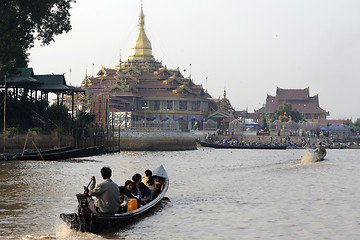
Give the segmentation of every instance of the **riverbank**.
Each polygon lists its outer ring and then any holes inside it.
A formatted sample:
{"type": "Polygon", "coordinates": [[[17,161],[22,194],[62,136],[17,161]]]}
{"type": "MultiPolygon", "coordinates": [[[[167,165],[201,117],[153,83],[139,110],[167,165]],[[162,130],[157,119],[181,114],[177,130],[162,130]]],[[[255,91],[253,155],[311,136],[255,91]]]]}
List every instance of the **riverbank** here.
{"type": "MultiPolygon", "coordinates": [[[[104,146],[105,151],[115,152],[120,150],[139,151],[169,151],[192,150],[196,149],[195,135],[193,133],[183,132],[121,132],[120,135],[114,136],[109,136],[103,135],[91,137],[86,137],[82,138],[80,147],[88,147],[102,145],[104,146]]],[[[75,146],[75,142],[73,136],[39,135],[14,135],[13,137],[5,136],[5,153],[18,153],[23,151],[24,149],[29,150],[36,150],[37,147],[41,151],[60,147],[75,146]]],[[[1,153],[4,153],[4,139],[2,134],[1,136],[0,143],[1,153]]]]}

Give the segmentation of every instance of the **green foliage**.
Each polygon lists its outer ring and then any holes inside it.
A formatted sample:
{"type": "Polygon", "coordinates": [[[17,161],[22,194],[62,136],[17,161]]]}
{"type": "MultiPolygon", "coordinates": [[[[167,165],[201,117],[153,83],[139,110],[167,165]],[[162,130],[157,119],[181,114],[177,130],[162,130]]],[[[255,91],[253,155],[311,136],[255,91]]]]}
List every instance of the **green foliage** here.
{"type": "Polygon", "coordinates": [[[293,111],[292,106],[290,103],[286,103],[286,102],[281,106],[280,106],[278,110],[275,111],[272,117],[272,122],[279,119],[279,116],[283,116],[285,112],[287,116],[291,116],[292,120],[296,122],[302,121],[303,119],[303,115],[296,110],[294,110],[293,111]]]}
{"type": "Polygon", "coordinates": [[[38,127],[34,127],[29,130],[39,132],[43,129],[39,127],[38,127]]]}
{"type": "Polygon", "coordinates": [[[262,127],[264,130],[265,131],[269,131],[269,127],[266,119],[266,115],[264,114],[262,114],[262,127]]]}
{"type": "Polygon", "coordinates": [[[68,112],[69,111],[68,108],[62,105],[53,105],[49,107],[48,107],[45,113],[45,116],[57,126],[52,126],[54,127],[65,128],[65,129],[69,128],[69,126],[71,122],[71,118],[68,112]]]}
{"type": "MultiPolygon", "coordinates": [[[[24,98],[19,99],[17,98],[9,92],[8,93],[6,103],[6,126],[16,127],[18,131],[22,132],[28,129],[38,129],[35,131],[40,131],[41,128],[46,128],[42,133],[49,132],[53,129],[58,127],[63,129],[69,130],[71,126],[71,118],[66,107],[59,105],[53,105],[49,107],[48,101],[29,101],[28,99],[24,98]],[[44,122],[46,123],[44,126],[44,122]]],[[[0,105],[0,116],[3,120],[3,105],[0,105]]],[[[4,99],[3,94],[0,93],[0,99],[4,99]]]]}
{"type": "Polygon", "coordinates": [[[9,137],[13,137],[17,131],[17,128],[13,127],[9,127],[5,129],[9,132],[9,137]]]}
{"type": "Polygon", "coordinates": [[[5,72],[11,72],[14,67],[27,67],[28,55],[27,51],[34,46],[35,39],[40,40],[43,45],[47,45],[54,40],[55,36],[71,30],[70,17],[70,3],[75,1],[73,0],[33,0],[29,1],[25,0],[1,0],[0,5],[0,80],[5,72]],[[11,63],[15,61],[15,65],[11,63]]]}
{"type": "Polygon", "coordinates": [[[91,124],[93,123],[95,119],[95,115],[93,113],[89,113],[85,111],[81,110],[77,112],[77,115],[75,119],[74,120],[74,127],[76,130],[85,129],[89,129],[91,124]]]}
{"type": "Polygon", "coordinates": [[[344,123],[346,126],[351,126],[352,124],[352,120],[350,119],[346,119],[344,123]]]}
{"type": "MultiPolygon", "coordinates": [[[[32,127],[33,127],[33,112],[31,111],[42,111],[37,107],[41,107],[41,103],[35,104],[37,103],[27,101],[26,99],[19,99],[12,95],[8,92],[6,102],[6,126],[9,126],[16,127],[20,129],[28,129],[32,127]]],[[[3,107],[1,104],[1,110],[0,114],[2,120],[3,118],[3,107]]],[[[5,97],[2,93],[0,96],[1,100],[5,97]]],[[[47,105],[43,107],[47,107],[47,105]]]]}
{"type": "Polygon", "coordinates": [[[360,127],[360,118],[358,118],[354,123],[355,126],[360,127]]]}

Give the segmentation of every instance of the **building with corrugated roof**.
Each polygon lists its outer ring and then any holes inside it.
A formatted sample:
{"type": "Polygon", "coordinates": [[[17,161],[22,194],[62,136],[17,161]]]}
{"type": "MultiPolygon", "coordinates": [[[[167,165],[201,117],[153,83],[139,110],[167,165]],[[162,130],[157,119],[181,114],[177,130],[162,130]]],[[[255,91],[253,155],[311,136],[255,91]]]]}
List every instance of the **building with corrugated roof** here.
{"type": "Polygon", "coordinates": [[[87,91],[88,99],[83,101],[79,100],[78,104],[85,106],[87,102],[92,112],[96,114],[96,122],[103,124],[109,124],[116,127],[120,125],[128,127],[130,122],[136,122],[145,119],[149,121],[156,120],[162,121],[170,119],[179,123],[180,129],[191,129],[195,126],[199,127],[204,120],[206,120],[209,114],[216,110],[216,105],[209,94],[204,90],[202,86],[195,83],[191,78],[187,78],[182,75],[178,69],[169,69],[159,61],[155,59],[152,53],[152,46],[145,32],[145,18],[142,6],[139,18],[139,31],[131,47],[130,54],[126,61],[119,61],[119,64],[112,68],[101,67],[96,77],[90,77],[86,75],[80,86],[87,91]]]}

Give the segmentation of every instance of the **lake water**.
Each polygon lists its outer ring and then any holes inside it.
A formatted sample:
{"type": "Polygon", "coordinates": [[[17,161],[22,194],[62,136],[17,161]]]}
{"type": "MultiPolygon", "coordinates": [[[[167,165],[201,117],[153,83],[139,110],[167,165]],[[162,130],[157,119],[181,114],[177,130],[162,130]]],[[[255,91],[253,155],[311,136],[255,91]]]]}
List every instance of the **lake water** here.
{"type": "Polygon", "coordinates": [[[199,150],[179,152],[126,152],[89,158],[79,161],[20,161],[0,162],[0,239],[167,239],[348,239],[360,239],[360,150],[329,150],[325,161],[317,163],[298,163],[305,150],[238,150],[199,148],[199,150]],[[160,210],[115,233],[106,235],[96,235],[71,231],[59,218],[60,213],[74,212],[77,206],[75,194],[83,191],[83,186],[87,185],[92,175],[100,179],[100,168],[109,165],[113,170],[113,180],[121,185],[136,172],[143,174],[146,169],[153,169],[160,165],[164,165],[170,178],[170,187],[166,195],[170,200],[163,203],[160,210]]]}

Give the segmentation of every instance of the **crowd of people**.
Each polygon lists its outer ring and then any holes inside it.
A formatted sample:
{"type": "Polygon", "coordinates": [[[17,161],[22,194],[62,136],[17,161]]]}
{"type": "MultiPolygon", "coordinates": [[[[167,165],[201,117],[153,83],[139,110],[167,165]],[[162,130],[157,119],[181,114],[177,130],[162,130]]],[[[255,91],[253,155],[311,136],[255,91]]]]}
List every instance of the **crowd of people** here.
{"type": "Polygon", "coordinates": [[[127,180],[124,185],[119,187],[116,183],[111,180],[112,170],[107,167],[103,167],[100,172],[104,181],[96,185],[95,175],[91,177],[88,194],[95,197],[95,199],[89,197],[88,206],[91,212],[96,214],[99,213],[108,214],[123,213],[128,211],[128,207],[129,199],[132,199],[136,201],[136,209],[150,202],[158,193],[160,191],[159,184],[152,175],[152,170],[145,170],[145,176],[142,178],[141,174],[137,173],[133,175],[132,180],[127,180]]]}

